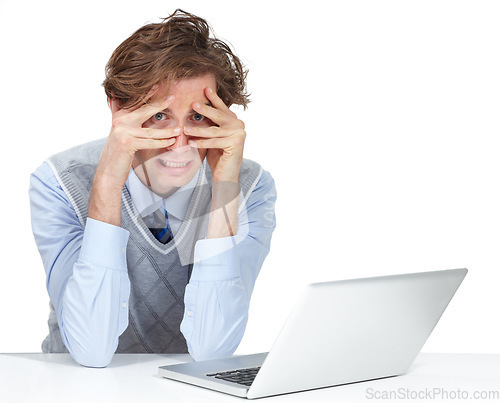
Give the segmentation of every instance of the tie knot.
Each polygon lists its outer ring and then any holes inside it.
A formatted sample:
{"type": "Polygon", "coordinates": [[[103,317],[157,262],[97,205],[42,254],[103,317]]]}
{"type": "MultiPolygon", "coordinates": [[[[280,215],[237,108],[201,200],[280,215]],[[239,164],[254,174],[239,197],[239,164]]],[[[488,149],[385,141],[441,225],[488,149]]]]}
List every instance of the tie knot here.
{"type": "Polygon", "coordinates": [[[161,243],[166,244],[172,240],[173,236],[168,220],[168,214],[165,209],[161,207],[149,215],[143,218],[144,221],[152,233],[161,243]]]}

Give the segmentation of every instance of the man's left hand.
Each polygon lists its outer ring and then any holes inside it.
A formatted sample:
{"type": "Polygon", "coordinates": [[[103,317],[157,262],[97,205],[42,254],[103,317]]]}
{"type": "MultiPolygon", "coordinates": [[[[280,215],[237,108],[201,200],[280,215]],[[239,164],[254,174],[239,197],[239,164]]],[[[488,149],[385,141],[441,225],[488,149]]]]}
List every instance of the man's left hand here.
{"type": "Polygon", "coordinates": [[[213,89],[209,88],[205,88],[205,94],[212,106],[197,103],[193,103],[192,107],[198,113],[206,117],[217,125],[205,128],[199,127],[184,127],[184,131],[188,136],[193,137],[188,141],[189,145],[193,147],[207,149],[207,161],[212,171],[212,180],[219,182],[232,182],[237,183],[239,180],[239,175],[243,157],[243,151],[246,135],[244,122],[238,119],[235,113],[231,111],[213,89]]]}

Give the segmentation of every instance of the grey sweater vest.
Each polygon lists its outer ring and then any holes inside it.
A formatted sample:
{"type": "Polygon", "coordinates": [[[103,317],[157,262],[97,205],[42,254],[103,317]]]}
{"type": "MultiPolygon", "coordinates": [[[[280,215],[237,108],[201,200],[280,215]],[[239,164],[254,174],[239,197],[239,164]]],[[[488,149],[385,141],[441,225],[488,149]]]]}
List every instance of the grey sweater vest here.
{"type": "MultiPolygon", "coordinates": [[[[129,325],[120,337],[117,353],[187,353],[186,342],[179,328],[184,314],[184,290],[189,281],[193,264],[194,246],[197,240],[205,238],[207,231],[211,200],[211,173],[205,161],[202,165],[197,185],[193,193],[184,221],[172,241],[164,245],[155,238],[140,217],[133,204],[127,188],[123,188],[122,197],[121,226],[130,232],[127,248],[127,264],[131,287],[131,293],[129,301],[129,325]]],[[[103,139],[78,146],[53,156],[49,160],[63,189],[70,200],[83,227],[87,218],[92,181],[105,141],[103,139]]],[[[244,159],[240,174],[240,210],[243,206],[255,187],[262,173],[262,169],[257,163],[244,159]]],[[[62,341],[53,306],[49,319],[49,335],[42,345],[43,352],[67,352],[62,341]]]]}

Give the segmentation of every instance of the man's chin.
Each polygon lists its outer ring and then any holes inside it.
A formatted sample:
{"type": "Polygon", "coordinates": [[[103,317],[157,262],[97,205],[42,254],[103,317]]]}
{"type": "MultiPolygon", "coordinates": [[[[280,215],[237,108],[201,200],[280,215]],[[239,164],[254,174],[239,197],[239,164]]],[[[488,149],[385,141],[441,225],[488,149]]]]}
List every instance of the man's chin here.
{"type": "Polygon", "coordinates": [[[162,197],[167,197],[172,194],[177,190],[182,187],[186,185],[192,180],[196,173],[196,169],[188,170],[185,172],[180,173],[174,171],[173,175],[165,170],[167,169],[163,169],[155,172],[159,173],[154,178],[150,178],[151,182],[151,190],[155,193],[162,197]]]}
{"type": "Polygon", "coordinates": [[[151,191],[162,198],[167,198],[176,192],[180,187],[171,186],[171,187],[166,188],[164,187],[159,188],[151,187],[151,191]]]}

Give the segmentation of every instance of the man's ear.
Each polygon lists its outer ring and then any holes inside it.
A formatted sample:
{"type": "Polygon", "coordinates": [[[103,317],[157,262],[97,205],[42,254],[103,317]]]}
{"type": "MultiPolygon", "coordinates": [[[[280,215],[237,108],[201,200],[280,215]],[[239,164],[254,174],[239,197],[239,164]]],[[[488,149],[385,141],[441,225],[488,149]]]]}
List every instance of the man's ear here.
{"type": "Polygon", "coordinates": [[[110,98],[108,95],[107,99],[108,105],[110,108],[112,113],[114,113],[119,110],[122,109],[123,105],[124,104],[123,99],[117,98],[113,92],[110,92],[111,96],[110,98]]]}
{"type": "Polygon", "coordinates": [[[110,98],[109,96],[107,99],[108,100],[108,104],[111,110],[112,114],[113,114],[120,110],[122,106],[123,102],[119,99],[115,97],[110,98]]]}

